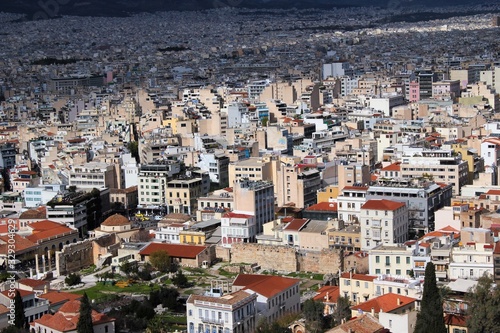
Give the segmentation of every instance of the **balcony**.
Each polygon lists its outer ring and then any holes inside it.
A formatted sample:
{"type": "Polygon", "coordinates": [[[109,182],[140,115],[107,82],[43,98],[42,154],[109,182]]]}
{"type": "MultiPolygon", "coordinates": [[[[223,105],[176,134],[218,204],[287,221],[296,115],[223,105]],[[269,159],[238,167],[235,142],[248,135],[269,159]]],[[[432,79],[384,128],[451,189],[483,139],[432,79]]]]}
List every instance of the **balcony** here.
{"type": "Polygon", "coordinates": [[[211,318],[207,317],[202,317],[200,318],[203,323],[219,325],[224,325],[224,320],[220,319],[211,318]]]}
{"type": "Polygon", "coordinates": [[[372,227],[375,228],[379,228],[383,227],[381,225],[381,221],[379,220],[372,220],[372,227]]]}

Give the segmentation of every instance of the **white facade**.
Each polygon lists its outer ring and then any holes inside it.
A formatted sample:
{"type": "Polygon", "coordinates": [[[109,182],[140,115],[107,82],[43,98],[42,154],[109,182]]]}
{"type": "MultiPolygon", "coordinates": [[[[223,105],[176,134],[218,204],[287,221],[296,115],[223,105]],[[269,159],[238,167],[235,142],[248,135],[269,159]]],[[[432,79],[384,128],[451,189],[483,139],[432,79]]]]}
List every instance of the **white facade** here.
{"type": "Polygon", "coordinates": [[[493,166],[500,166],[500,139],[496,138],[486,138],[481,144],[481,156],[484,160],[484,164],[485,168],[493,166]]]}
{"type": "Polygon", "coordinates": [[[346,224],[351,224],[355,222],[359,221],[360,216],[361,212],[361,208],[366,201],[366,192],[368,188],[364,187],[346,186],[342,191],[341,195],[337,196],[338,218],[339,220],[343,220],[346,224]]]}
{"type": "Polygon", "coordinates": [[[237,292],[218,297],[191,295],[186,304],[188,333],[247,333],[251,333],[255,331],[256,321],[256,303],[257,295],[249,293],[245,291],[237,291],[237,292]]]}
{"type": "Polygon", "coordinates": [[[160,227],[154,232],[155,234],[155,239],[159,241],[169,243],[176,244],[180,244],[180,231],[184,230],[184,226],[176,224],[172,224],[174,225],[169,225],[164,227],[160,227]]]}
{"type": "Polygon", "coordinates": [[[403,245],[381,245],[369,251],[369,275],[376,275],[384,274],[388,275],[395,276],[409,277],[413,268],[413,263],[412,259],[413,251],[405,246],[403,245]]]}
{"type": "Polygon", "coordinates": [[[493,245],[486,243],[475,243],[471,242],[459,247],[453,247],[451,254],[451,261],[449,265],[449,280],[455,280],[459,278],[477,280],[486,273],[493,277],[494,269],[493,251],[494,249],[493,245]]]}
{"type": "Polygon", "coordinates": [[[417,318],[417,311],[413,310],[405,313],[392,313],[380,312],[378,320],[380,324],[387,328],[392,332],[405,333],[413,333],[414,331],[417,318]]]}
{"type": "Polygon", "coordinates": [[[122,177],[123,177],[122,182],[123,188],[128,188],[132,186],[138,186],[138,177],[139,169],[136,161],[134,157],[130,154],[123,154],[121,157],[121,161],[122,177]]]}
{"type": "Polygon", "coordinates": [[[257,234],[257,229],[256,220],[255,216],[236,211],[224,214],[221,220],[221,233],[222,241],[221,245],[226,247],[230,247],[232,243],[244,242],[246,243],[255,242],[255,238],[257,234]]]}
{"type": "MultiPolygon", "coordinates": [[[[275,321],[287,313],[296,313],[301,311],[300,302],[299,282],[297,284],[289,288],[281,290],[279,293],[271,297],[267,297],[258,293],[257,293],[257,322],[263,318],[265,318],[271,322],[275,321]]],[[[251,288],[247,288],[247,292],[255,292],[251,288]]]]}
{"type": "Polygon", "coordinates": [[[409,218],[407,206],[403,203],[387,200],[372,199],[367,201],[361,208],[360,216],[361,236],[361,246],[363,250],[369,250],[381,243],[389,244],[404,243],[407,239],[409,228],[409,218]]]}
{"type": "Polygon", "coordinates": [[[48,202],[52,199],[59,193],[57,189],[47,188],[41,186],[37,187],[28,187],[24,189],[23,194],[25,207],[31,208],[46,204],[48,202]]]}

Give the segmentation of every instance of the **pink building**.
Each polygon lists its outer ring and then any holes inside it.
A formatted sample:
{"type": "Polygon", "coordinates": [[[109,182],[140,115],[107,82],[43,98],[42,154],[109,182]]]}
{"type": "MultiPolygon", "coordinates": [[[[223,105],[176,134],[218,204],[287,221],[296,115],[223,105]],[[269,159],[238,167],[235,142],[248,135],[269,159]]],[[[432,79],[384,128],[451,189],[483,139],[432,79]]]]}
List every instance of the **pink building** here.
{"type": "Polygon", "coordinates": [[[418,102],[420,99],[420,89],[418,81],[413,81],[409,83],[409,94],[408,98],[410,102],[418,102]]]}

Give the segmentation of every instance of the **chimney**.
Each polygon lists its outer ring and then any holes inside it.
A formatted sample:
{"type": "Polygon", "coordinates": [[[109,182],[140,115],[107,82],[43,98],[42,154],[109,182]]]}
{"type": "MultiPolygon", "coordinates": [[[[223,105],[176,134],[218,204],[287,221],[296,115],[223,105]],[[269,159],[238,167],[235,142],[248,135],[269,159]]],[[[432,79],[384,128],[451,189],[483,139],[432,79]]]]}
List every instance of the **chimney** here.
{"type": "Polygon", "coordinates": [[[47,294],[49,291],[49,284],[48,283],[44,285],[44,294],[47,294]]]}
{"type": "Polygon", "coordinates": [[[400,298],[397,298],[397,305],[400,306],[402,304],[400,298]]]}
{"type": "Polygon", "coordinates": [[[374,318],[375,317],[375,313],[374,308],[373,306],[371,309],[371,314],[374,318]]]}

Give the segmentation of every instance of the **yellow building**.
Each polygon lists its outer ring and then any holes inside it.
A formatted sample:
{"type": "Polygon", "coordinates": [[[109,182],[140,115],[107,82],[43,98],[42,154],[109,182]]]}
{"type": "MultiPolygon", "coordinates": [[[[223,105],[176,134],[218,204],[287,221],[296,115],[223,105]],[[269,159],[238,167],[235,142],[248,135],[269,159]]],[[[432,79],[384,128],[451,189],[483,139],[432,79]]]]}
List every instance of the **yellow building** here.
{"type": "Polygon", "coordinates": [[[328,202],[334,200],[332,199],[336,199],[339,194],[339,187],[336,185],[330,185],[323,189],[325,190],[319,191],[317,193],[317,202],[328,202]]]}
{"type": "Polygon", "coordinates": [[[179,232],[180,243],[182,244],[199,245],[204,245],[207,237],[206,232],[202,231],[184,230],[183,230],[179,232]]]}
{"type": "Polygon", "coordinates": [[[473,149],[469,146],[467,142],[463,142],[459,143],[453,144],[451,146],[454,151],[461,154],[463,160],[467,161],[468,165],[468,184],[473,184],[474,179],[479,179],[479,173],[484,172],[484,161],[481,157],[477,150],[473,149]]]}

